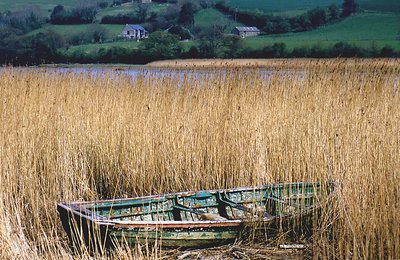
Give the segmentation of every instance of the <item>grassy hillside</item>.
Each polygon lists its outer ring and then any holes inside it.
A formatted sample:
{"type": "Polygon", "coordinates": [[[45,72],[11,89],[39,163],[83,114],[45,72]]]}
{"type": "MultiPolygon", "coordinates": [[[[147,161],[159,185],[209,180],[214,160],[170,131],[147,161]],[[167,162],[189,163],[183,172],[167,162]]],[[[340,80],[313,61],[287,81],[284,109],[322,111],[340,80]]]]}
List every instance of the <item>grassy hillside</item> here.
{"type": "Polygon", "coordinates": [[[386,13],[364,13],[349,18],[339,23],[320,28],[312,31],[300,33],[291,33],[279,35],[270,35],[253,38],[248,38],[245,40],[248,45],[253,48],[260,48],[278,42],[285,42],[290,49],[295,47],[310,46],[317,44],[326,45],[331,45],[339,41],[344,41],[358,45],[358,46],[369,47],[373,44],[380,46],[389,45],[397,49],[400,49],[400,41],[398,40],[400,27],[400,14],[386,13]]]}
{"type": "MultiPolygon", "coordinates": [[[[74,34],[81,33],[89,31],[92,26],[95,26],[92,24],[82,24],[78,25],[48,25],[44,27],[29,33],[30,35],[49,30],[52,30],[61,34],[65,36],[70,36],[74,34]]],[[[104,27],[108,32],[109,36],[112,38],[117,37],[118,34],[120,34],[124,26],[125,25],[113,24],[102,24],[98,26],[100,26],[104,27]]]]}
{"type": "Polygon", "coordinates": [[[400,1],[398,0],[360,0],[358,1],[362,9],[371,10],[381,11],[390,12],[400,12],[400,1]]]}
{"type": "MultiPolygon", "coordinates": [[[[254,10],[258,10],[269,13],[284,12],[291,12],[296,9],[297,11],[310,9],[318,6],[322,7],[327,6],[334,4],[340,5],[344,2],[341,0],[271,0],[267,1],[259,0],[230,0],[228,5],[241,9],[254,10]]],[[[400,0],[359,0],[357,1],[362,9],[370,10],[385,11],[396,12],[400,12],[400,0]]]]}
{"type": "MultiPolygon", "coordinates": [[[[124,5],[120,6],[110,7],[103,9],[99,10],[99,11],[96,17],[100,22],[101,18],[107,15],[116,15],[122,13],[122,14],[127,13],[135,12],[137,8],[137,5],[133,5],[129,4],[128,5],[124,5]]],[[[153,12],[158,13],[166,9],[169,5],[170,4],[163,4],[156,3],[152,4],[148,4],[149,9],[148,10],[148,14],[152,13],[153,12]]]]}
{"type": "Polygon", "coordinates": [[[21,9],[26,6],[29,5],[34,5],[38,6],[43,10],[52,10],[56,5],[60,4],[65,6],[66,7],[72,7],[76,5],[79,1],[80,0],[32,0],[28,1],[24,0],[1,0],[0,3],[0,11],[12,10],[16,10],[21,9]]]}
{"type": "Polygon", "coordinates": [[[118,41],[120,42],[115,42],[99,44],[88,44],[76,46],[72,46],[67,49],[61,50],[62,53],[67,56],[72,54],[75,52],[84,53],[90,55],[92,55],[99,51],[101,48],[105,49],[109,49],[113,47],[120,47],[130,49],[138,48],[137,47],[139,43],[135,41],[118,41]]]}
{"type": "Polygon", "coordinates": [[[104,9],[99,10],[96,16],[98,20],[101,20],[102,17],[108,15],[116,15],[122,13],[124,14],[136,11],[136,10],[137,9],[132,6],[126,7],[128,6],[117,6],[113,7],[109,7],[104,9]]]}
{"type": "MultiPolygon", "coordinates": [[[[59,4],[63,5],[67,8],[71,8],[79,4],[82,0],[34,0],[30,1],[22,0],[18,0],[14,1],[10,0],[0,0],[0,11],[13,10],[18,10],[22,9],[27,6],[32,5],[37,6],[45,12],[50,14],[54,7],[59,4]]],[[[98,11],[97,18],[99,20],[106,15],[116,15],[120,13],[128,13],[136,11],[136,5],[125,4],[120,6],[110,7],[105,8],[98,11]]],[[[167,8],[169,4],[148,4],[149,8],[148,12],[159,12],[167,8]]],[[[112,3],[112,0],[101,0],[106,1],[110,4],[112,3]]],[[[92,1],[95,3],[98,1],[92,1]]]]}
{"type": "Polygon", "coordinates": [[[195,25],[198,26],[204,27],[212,25],[212,24],[227,25],[227,29],[225,30],[228,34],[235,26],[242,26],[242,24],[234,21],[227,16],[223,14],[217,10],[216,9],[208,8],[209,9],[205,9],[201,10],[195,14],[194,21],[195,19],[195,25]]]}
{"type": "Polygon", "coordinates": [[[261,11],[270,13],[279,12],[285,12],[295,10],[304,10],[313,8],[317,6],[328,6],[331,4],[341,4],[343,0],[271,0],[267,1],[259,0],[248,0],[244,1],[240,0],[230,0],[229,3],[230,6],[239,8],[240,9],[247,9],[252,10],[257,9],[261,11]]]}

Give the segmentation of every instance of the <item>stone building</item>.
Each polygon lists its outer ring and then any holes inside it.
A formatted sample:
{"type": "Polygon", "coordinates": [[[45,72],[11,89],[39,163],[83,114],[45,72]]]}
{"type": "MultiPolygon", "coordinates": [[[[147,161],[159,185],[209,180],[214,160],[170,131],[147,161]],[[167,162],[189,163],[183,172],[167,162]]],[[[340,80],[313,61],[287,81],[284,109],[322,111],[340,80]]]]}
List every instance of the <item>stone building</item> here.
{"type": "Polygon", "coordinates": [[[239,36],[243,38],[248,37],[258,36],[261,32],[257,27],[235,27],[232,31],[232,33],[239,36]]]}
{"type": "Polygon", "coordinates": [[[126,24],[126,25],[123,29],[121,34],[119,35],[121,36],[129,39],[138,40],[145,38],[147,38],[149,33],[148,32],[148,31],[141,26],[140,25],[132,24],[126,24]]]}

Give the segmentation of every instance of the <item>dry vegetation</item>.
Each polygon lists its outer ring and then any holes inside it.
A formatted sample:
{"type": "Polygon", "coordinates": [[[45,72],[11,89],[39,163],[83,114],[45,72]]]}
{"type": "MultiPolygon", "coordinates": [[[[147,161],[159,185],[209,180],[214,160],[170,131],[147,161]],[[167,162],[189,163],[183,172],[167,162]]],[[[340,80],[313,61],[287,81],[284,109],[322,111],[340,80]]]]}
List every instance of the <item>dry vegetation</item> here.
{"type": "Polygon", "coordinates": [[[167,68],[190,69],[194,68],[198,69],[235,67],[236,68],[258,68],[280,70],[288,68],[289,69],[303,69],[305,65],[309,68],[317,68],[321,66],[327,66],[334,67],[346,65],[347,66],[355,66],[359,69],[367,69],[373,62],[373,66],[377,67],[381,66],[387,68],[391,68],[398,67],[398,60],[393,60],[389,62],[387,59],[376,59],[372,62],[367,59],[355,59],[339,60],[333,63],[331,59],[185,59],[183,60],[162,60],[149,63],[145,66],[152,68],[167,68]]]}
{"type": "MultiPolygon", "coordinates": [[[[400,70],[398,60],[343,60],[323,61],[300,60],[292,62],[282,61],[286,68],[266,74],[254,70],[231,68],[224,72],[158,76],[148,72],[133,80],[127,76],[110,74],[100,78],[88,75],[56,72],[52,70],[7,68],[0,71],[0,258],[87,258],[87,252],[76,253],[69,248],[56,211],[56,203],[60,201],[121,197],[186,190],[255,185],[270,182],[339,180],[342,184],[337,201],[329,207],[316,225],[314,234],[308,242],[310,252],[314,258],[400,258],[400,111],[399,80],[400,70]]],[[[121,247],[110,253],[112,257],[133,257],[154,258],[177,253],[136,247],[132,252],[121,247]]],[[[256,250],[249,247],[248,255],[257,257],[256,250]]],[[[238,256],[227,249],[230,257],[238,256]]]]}

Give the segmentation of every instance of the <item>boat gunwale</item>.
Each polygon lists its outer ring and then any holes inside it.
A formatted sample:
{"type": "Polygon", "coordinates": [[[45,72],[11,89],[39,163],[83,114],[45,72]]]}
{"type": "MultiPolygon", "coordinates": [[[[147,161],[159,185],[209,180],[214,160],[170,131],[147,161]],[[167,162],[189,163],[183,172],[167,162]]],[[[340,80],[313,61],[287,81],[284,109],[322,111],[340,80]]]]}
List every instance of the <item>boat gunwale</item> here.
{"type": "Polygon", "coordinates": [[[200,192],[208,192],[212,193],[223,192],[231,192],[252,191],[261,190],[269,188],[279,188],[285,186],[304,185],[316,187],[321,186],[321,183],[317,182],[292,182],[288,183],[281,183],[262,185],[263,186],[245,187],[234,188],[220,189],[204,190],[194,191],[186,191],[170,193],[149,195],[137,197],[124,198],[112,199],[96,200],[86,201],[73,201],[68,203],[64,201],[58,204],[71,205],[78,205],[97,204],[113,202],[121,202],[133,200],[150,199],[160,199],[171,196],[177,196],[186,197],[194,195],[200,192]]]}

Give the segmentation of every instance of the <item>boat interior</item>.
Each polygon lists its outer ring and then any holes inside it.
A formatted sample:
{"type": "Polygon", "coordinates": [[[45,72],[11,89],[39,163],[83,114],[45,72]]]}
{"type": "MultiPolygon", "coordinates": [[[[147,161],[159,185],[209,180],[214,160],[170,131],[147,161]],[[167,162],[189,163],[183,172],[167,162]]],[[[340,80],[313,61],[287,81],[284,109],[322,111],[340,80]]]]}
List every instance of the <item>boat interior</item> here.
{"type": "Polygon", "coordinates": [[[268,219],[296,213],[313,206],[316,198],[315,190],[299,189],[300,190],[291,189],[267,190],[259,189],[257,190],[212,191],[202,191],[190,194],[173,194],[151,197],[145,197],[126,200],[121,200],[84,204],[80,205],[80,209],[90,213],[96,218],[121,221],[218,221],[252,219],[268,219]]]}

